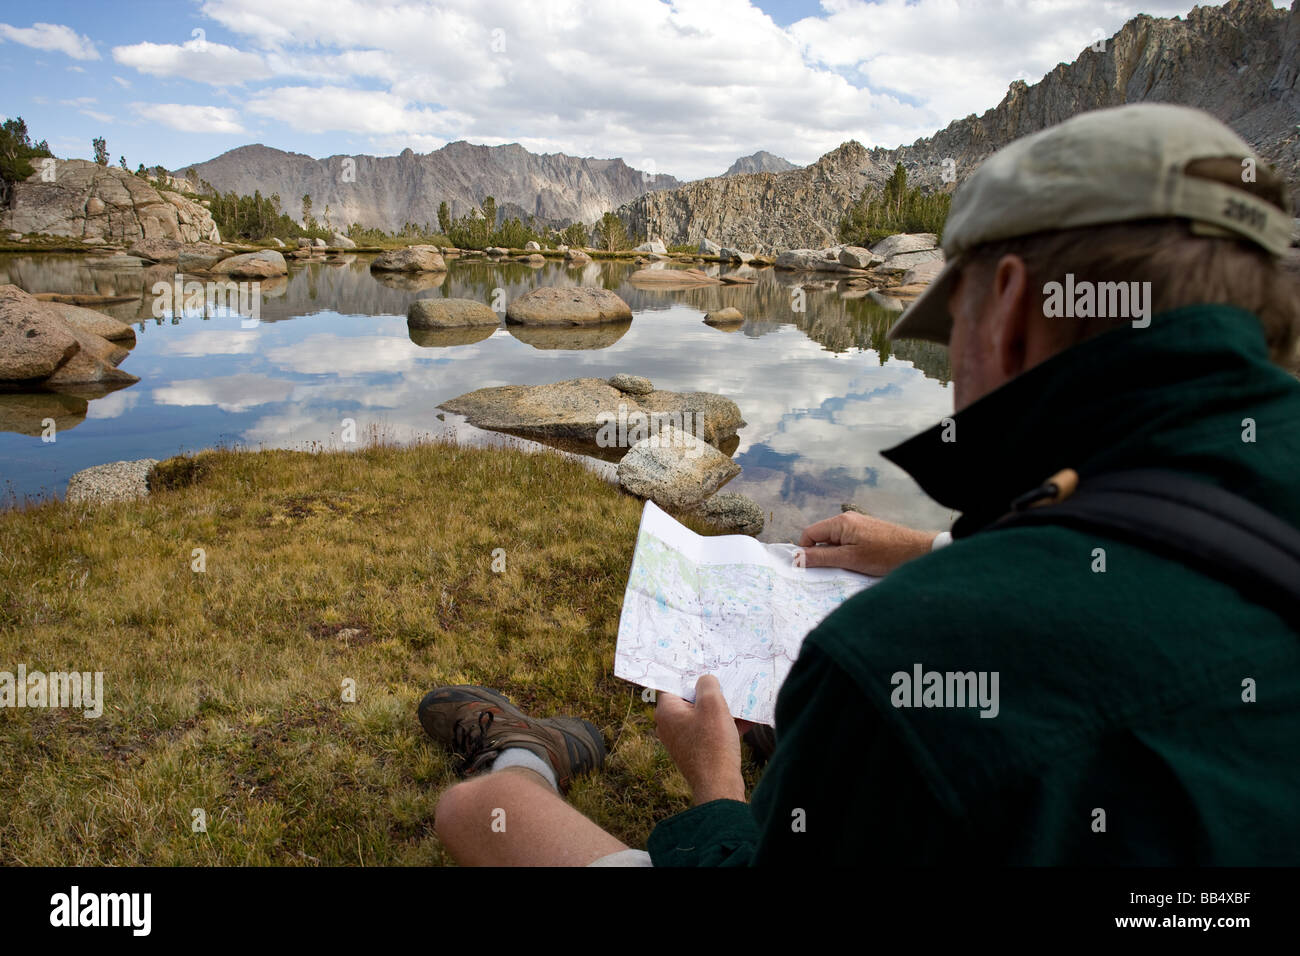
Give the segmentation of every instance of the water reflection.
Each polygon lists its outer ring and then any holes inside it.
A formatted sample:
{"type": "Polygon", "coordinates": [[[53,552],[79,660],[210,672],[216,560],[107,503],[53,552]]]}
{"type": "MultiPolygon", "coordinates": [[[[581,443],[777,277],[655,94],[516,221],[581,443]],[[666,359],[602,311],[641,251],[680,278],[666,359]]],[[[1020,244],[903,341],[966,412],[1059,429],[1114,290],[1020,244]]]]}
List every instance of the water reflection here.
{"type": "Polygon", "coordinates": [[[285,446],[337,442],[345,418],[403,441],[452,429],[482,439],[437,411],[440,402],[476,388],[629,372],[650,377],[659,388],[718,392],[736,400],[746,421],[734,453],[744,472],[727,487],[752,495],[772,516],[765,539],[786,538],[850,500],[886,518],[936,526],[947,518],[878,452],[951,412],[946,350],[922,343],[890,343],[884,335],[896,316],[838,282],[739,267],[754,284],[712,285],[671,292],[631,285],[634,263],[598,261],[575,267],[552,259],[541,265],[452,259],[447,273],[407,276],[369,273],[370,256],[345,254],[332,259],[292,262],[290,276],[260,284],[256,324],[228,312],[183,309],[155,319],[151,282],[175,277],[172,266],[108,265],[79,256],[0,256],[0,278],[32,291],[135,295],[133,301],[100,308],[137,329],[137,346],[121,365],[143,381],[98,399],[66,394],[0,395],[0,473],[19,494],[61,493],[72,471],[108,460],[168,455],[220,443],[285,446]],[[409,331],[404,315],[415,298],[447,296],[503,303],[540,285],[602,285],[619,293],[635,312],[633,321],[586,328],[489,327],[465,330],[409,331]],[[739,309],[744,322],[730,333],[703,324],[703,313],[729,306],[739,309]],[[52,443],[38,439],[45,418],[69,434],[52,443]]]}

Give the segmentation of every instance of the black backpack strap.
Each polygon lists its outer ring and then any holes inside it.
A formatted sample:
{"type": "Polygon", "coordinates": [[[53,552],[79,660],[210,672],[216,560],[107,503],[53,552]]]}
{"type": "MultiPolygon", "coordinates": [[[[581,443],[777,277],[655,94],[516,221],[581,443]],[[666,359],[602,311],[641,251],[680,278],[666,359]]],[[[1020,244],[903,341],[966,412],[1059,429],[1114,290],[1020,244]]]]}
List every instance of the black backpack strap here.
{"type": "Polygon", "coordinates": [[[1250,599],[1271,608],[1292,622],[1300,622],[1300,529],[1243,498],[1220,487],[1173,472],[1160,470],[1137,470],[1100,475],[1081,481],[1076,491],[1061,502],[1012,512],[984,531],[1055,523],[1118,538],[1167,556],[1238,588],[1250,599]]]}

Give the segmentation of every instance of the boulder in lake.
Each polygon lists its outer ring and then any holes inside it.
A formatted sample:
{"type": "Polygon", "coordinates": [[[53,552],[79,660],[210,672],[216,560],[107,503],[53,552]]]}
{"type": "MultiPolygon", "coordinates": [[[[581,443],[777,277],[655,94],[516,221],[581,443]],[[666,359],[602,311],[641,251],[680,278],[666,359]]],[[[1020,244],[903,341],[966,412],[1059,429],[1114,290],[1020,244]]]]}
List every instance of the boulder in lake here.
{"type": "Polygon", "coordinates": [[[96,310],[69,304],[54,302],[46,302],[46,307],[52,309],[70,327],[94,334],[107,340],[134,343],[136,336],[132,327],[96,310]]]}
{"type": "Polygon", "coordinates": [[[945,260],[941,257],[920,263],[905,273],[900,283],[903,286],[926,285],[934,281],[945,266],[945,260]]]}
{"type": "Polygon", "coordinates": [[[509,250],[502,247],[489,247],[485,250],[485,254],[490,257],[504,257],[509,255],[509,250]]]}
{"type": "Polygon", "coordinates": [[[470,392],[443,403],[440,408],[466,416],[472,426],[544,440],[561,439],[604,448],[625,448],[641,436],[637,432],[638,422],[648,429],[652,421],[679,425],[718,448],[735,437],[745,423],[735,403],[723,396],[705,392],[675,392],[659,390],[636,394],[626,392],[601,379],[584,378],[543,385],[487,387],[470,392]]]}
{"type": "Polygon", "coordinates": [[[278,250],[262,250],[257,252],[242,254],[223,259],[210,268],[211,273],[218,275],[227,275],[237,278],[268,278],[273,276],[286,275],[288,271],[284,256],[278,250]]]}
{"type": "Polygon", "coordinates": [[[313,240],[313,247],[318,249],[322,249],[327,248],[327,244],[325,240],[321,238],[317,238],[313,240]]]}
{"type": "Polygon", "coordinates": [[[944,259],[943,251],[937,249],[931,249],[896,254],[889,257],[877,268],[880,272],[891,273],[905,273],[925,263],[937,262],[942,266],[944,259]]]}
{"type": "Polygon", "coordinates": [[[670,425],[635,443],[617,465],[618,483],[631,494],[652,500],[665,509],[681,511],[696,507],[725,483],[740,473],[740,466],[730,458],[699,439],[689,431],[670,425]]]}
{"type": "Polygon", "coordinates": [[[752,254],[735,248],[724,247],[720,249],[719,256],[724,259],[741,262],[743,264],[748,264],[756,257],[752,254]]]}
{"type": "Polygon", "coordinates": [[[371,272],[447,272],[445,261],[436,246],[420,244],[383,252],[370,264],[371,272]]]}
{"type": "Polygon", "coordinates": [[[886,259],[899,254],[935,249],[939,243],[937,235],[928,233],[910,234],[903,233],[892,235],[883,239],[871,247],[871,252],[882,259],[886,259]]]}
{"type": "Polygon", "coordinates": [[[757,535],[761,533],[765,524],[765,513],[753,500],[744,494],[732,492],[721,492],[706,499],[699,507],[697,512],[700,516],[720,530],[734,534],[757,535]]]}
{"type": "Polygon", "coordinates": [[[658,239],[653,239],[635,247],[632,251],[640,253],[655,253],[663,255],[667,253],[666,247],[662,240],[658,239]]]}
{"type": "Polygon", "coordinates": [[[413,301],[408,310],[408,326],[413,329],[443,329],[476,326],[498,326],[501,317],[488,306],[480,301],[461,298],[426,298],[413,301]]]}
{"type": "Polygon", "coordinates": [[[45,379],[77,354],[80,344],[74,333],[47,304],[33,298],[15,285],[2,285],[0,289],[0,382],[19,382],[45,379]]]}
{"type": "Polygon", "coordinates": [[[347,236],[339,232],[335,232],[331,237],[330,245],[339,248],[356,248],[357,243],[347,236]]]}
{"type": "Polygon", "coordinates": [[[701,238],[698,248],[698,254],[705,256],[720,256],[722,249],[719,244],[707,238],[701,238]]]}
{"type": "Polygon", "coordinates": [[[72,329],[72,333],[81,348],[43,381],[45,385],[58,387],[80,385],[124,385],[138,382],[140,378],[116,367],[115,363],[125,357],[127,350],[93,334],[72,329]]]}
{"type": "Polygon", "coordinates": [[[526,242],[523,249],[528,252],[540,252],[541,248],[539,244],[535,241],[531,240],[526,242]]]}
{"type": "Polygon", "coordinates": [[[709,312],[705,315],[704,323],[713,326],[732,326],[744,323],[744,317],[740,310],[734,307],[727,307],[722,309],[709,312]]]}
{"type": "Polygon", "coordinates": [[[176,259],[178,272],[184,273],[207,272],[220,261],[230,257],[229,250],[219,246],[200,243],[185,245],[179,250],[176,259]]]}
{"type": "Polygon", "coordinates": [[[507,308],[506,322],[517,324],[552,326],[581,325],[628,320],[632,318],[631,309],[618,295],[607,289],[595,287],[540,287],[513,300],[507,308]]]}
{"type": "Polygon", "coordinates": [[[585,265],[593,262],[592,257],[582,250],[573,248],[565,250],[565,257],[566,263],[572,266],[579,265],[585,265]]]}

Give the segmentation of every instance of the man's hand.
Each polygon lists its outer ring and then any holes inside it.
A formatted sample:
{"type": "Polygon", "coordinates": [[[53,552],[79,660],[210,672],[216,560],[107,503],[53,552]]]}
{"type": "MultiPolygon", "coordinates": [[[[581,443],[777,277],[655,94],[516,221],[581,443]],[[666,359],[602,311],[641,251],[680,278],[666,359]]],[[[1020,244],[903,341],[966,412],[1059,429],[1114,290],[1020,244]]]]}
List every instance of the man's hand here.
{"type": "Polygon", "coordinates": [[[719,798],[745,801],[745,787],[741,771],[740,727],[731,715],[718,680],[710,674],[698,678],[694,704],[672,694],[658,692],[655,715],[658,736],[691,787],[696,806],[719,798]]]}
{"type": "Polygon", "coordinates": [[[820,521],[804,529],[798,545],[805,549],[806,567],[838,567],[873,576],[882,576],[905,562],[929,552],[937,533],[918,531],[855,512],[846,512],[837,516],[820,521]]]}

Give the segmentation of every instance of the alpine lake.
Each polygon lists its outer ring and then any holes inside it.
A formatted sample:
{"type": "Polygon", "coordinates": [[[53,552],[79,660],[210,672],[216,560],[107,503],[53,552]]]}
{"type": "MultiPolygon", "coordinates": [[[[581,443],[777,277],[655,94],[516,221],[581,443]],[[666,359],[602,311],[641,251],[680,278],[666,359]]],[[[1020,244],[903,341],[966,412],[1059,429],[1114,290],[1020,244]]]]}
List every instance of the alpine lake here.
{"type": "MultiPolygon", "coordinates": [[[[648,377],[659,390],[716,392],[736,402],[746,423],[733,456],[743,471],[722,489],[747,494],[769,515],[762,540],[790,541],[807,525],[852,503],[872,515],[918,527],[946,527],[953,517],[880,453],[952,413],[946,349],[924,343],[887,341],[886,332],[897,316],[833,278],[741,267],[754,284],[705,286],[676,291],[636,288],[628,279],[640,267],[627,260],[597,260],[577,269],[549,258],[544,265],[449,258],[449,272],[409,275],[371,274],[368,254],[331,254],[322,261],[290,261],[288,276],[259,282],[253,319],[234,308],[189,304],[152,293],[156,282],[174,282],[174,265],[124,266],[106,256],[46,253],[0,255],[0,280],[28,291],[135,297],[97,309],[134,326],[137,343],[120,365],[141,381],[113,391],[0,393],[0,488],[5,505],[63,494],[70,476],[80,469],[115,460],[168,457],[209,447],[318,449],[347,447],[346,430],[399,443],[444,438],[466,443],[520,443],[516,439],[476,429],[438,405],[482,386],[537,384],[626,373],[648,377]],[[473,298],[498,308],[535,287],[570,285],[601,286],[616,292],[632,308],[633,321],[570,330],[511,326],[438,333],[407,331],[406,312],[417,297],[473,298]],[[726,331],[704,324],[703,313],[728,306],[740,309],[744,323],[726,331]]],[[[729,268],[711,264],[698,267],[714,275],[729,268]]]]}

